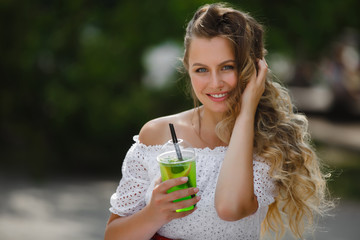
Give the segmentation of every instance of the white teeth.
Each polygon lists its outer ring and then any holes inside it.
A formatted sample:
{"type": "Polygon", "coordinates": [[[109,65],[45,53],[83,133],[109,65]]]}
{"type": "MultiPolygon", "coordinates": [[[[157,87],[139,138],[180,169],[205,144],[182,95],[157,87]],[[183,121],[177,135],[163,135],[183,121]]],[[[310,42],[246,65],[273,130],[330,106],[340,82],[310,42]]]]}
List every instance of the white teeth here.
{"type": "Polygon", "coordinates": [[[209,95],[215,98],[221,98],[227,95],[227,93],[223,93],[225,94],[211,94],[209,95]]]}

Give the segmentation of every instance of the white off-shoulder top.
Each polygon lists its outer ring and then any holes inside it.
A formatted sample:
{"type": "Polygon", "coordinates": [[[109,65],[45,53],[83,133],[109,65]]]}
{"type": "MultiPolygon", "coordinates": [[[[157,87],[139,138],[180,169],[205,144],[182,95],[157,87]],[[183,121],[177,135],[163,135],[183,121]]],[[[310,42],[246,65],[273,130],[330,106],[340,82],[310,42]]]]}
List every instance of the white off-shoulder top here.
{"type": "MultiPolygon", "coordinates": [[[[227,148],[228,147],[217,147],[214,149],[207,148],[203,149],[195,148],[197,160],[196,164],[197,172],[197,185],[201,199],[197,204],[197,210],[193,213],[183,218],[173,220],[159,229],[158,232],[162,236],[173,239],[200,240],[198,239],[217,240],[224,239],[228,240],[232,239],[250,240],[259,239],[261,224],[265,217],[268,210],[268,206],[273,202],[276,193],[275,189],[275,185],[268,173],[270,167],[261,157],[254,155],[253,163],[254,179],[254,192],[257,197],[259,207],[255,213],[238,221],[231,222],[220,219],[216,212],[214,204],[215,188],[220,170],[227,148]]],[[[160,176],[160,170],[156,158],[162,146],[147,146],[139,142],[138,136],[134,136],[134,143],[128,151],[124,160],[122,168],[122,177],[115,193],[111,196],[110,203],[111,203],[110,212],[122,216],[128,216],[144,208],[150,201],[155,182],[160,176]]]]}

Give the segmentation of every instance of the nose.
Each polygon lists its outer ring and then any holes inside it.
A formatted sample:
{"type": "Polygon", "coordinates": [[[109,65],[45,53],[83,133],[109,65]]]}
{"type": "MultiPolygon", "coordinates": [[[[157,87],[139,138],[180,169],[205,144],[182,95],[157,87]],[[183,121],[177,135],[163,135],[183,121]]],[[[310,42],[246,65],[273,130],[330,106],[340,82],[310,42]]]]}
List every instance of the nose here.
{"type": "Polygon", "coordinates": [[[224,80],[223,82],[222,77],[220,73],[216,71],[214,71],[211,75],[210,83],[210,87],[215,89],[219,89],[223,87],[224,87],[224,80]]]}

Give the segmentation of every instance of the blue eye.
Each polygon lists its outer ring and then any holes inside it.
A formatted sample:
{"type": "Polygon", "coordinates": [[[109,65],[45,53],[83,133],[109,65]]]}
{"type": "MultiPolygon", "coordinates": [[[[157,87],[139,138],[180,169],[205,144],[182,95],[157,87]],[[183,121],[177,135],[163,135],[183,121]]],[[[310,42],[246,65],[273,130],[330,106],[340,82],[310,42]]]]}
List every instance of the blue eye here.
{"type": "Polygon", "coordinates": [[[195,70],[197,71],[195,72],[202,73],[203,73],[207,71],[205,68],[199,68],[195,70]]]}
{"type": "Polygon", "coordinates": [[[230,65],[227,65],[223,67],[223,70],[233,70],[234,68],[234,67],[230,65]]]}

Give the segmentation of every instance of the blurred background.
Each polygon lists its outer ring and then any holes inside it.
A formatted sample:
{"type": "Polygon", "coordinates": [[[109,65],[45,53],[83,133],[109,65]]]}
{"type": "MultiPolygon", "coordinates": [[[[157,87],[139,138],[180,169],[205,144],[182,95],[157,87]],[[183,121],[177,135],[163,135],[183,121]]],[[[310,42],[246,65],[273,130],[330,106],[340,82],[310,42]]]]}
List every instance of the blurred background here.
{"type": "MultiPolygon", "coordinates": [[[[44,0],[22,1],[0,0],[0,77],[1,81],[0,96],[0,239],[102,239],[106,222],[109,215],[109,198],[116,188],[121,176],[122,159],[132,143],[132,137],[137,134],[144,123],[153,118],[178,112],[193,107],[192,101],[187,92],[187,79],[180,71],[185,26],[200,5],[214,1],[188,1],[180,0],[158,1],[143,0],[63,1],[48,1],[44,0]]],[[[289,88],[298,111],[307,114],[314,145],[325,164],[333,173],[329,183],[332,196],[341,199],[331,218],[320,219],[321,228],[312,237],[316,239],[358,239],[360,216],[360,38],[359,0],[316,0],[310,1],[246,0],[240,1],[228,1],[236,7],[250,13],[266,27],[267,62],[280,82],[289,88]]]]}

